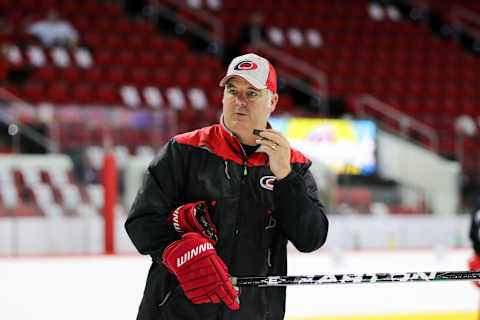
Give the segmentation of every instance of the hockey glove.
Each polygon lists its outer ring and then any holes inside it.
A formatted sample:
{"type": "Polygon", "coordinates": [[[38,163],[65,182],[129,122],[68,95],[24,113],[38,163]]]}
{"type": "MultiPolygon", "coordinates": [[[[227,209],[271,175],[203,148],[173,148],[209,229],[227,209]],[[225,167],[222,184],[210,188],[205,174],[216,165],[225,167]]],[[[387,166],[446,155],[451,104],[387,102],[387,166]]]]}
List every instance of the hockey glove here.
{"type": "MultiPolygon", "coordinates": [[[[480,271],[480,255],[475,254],[474,256],[469,259],[469,267],[470,271],[480,271]]],[[[478,281],[474,281],[473,283],[478,287],[480,288],[480,282],[478,281]]]]}
{"type": "Polygon", "coordinates": [[[188,232],[197,232],[211,239],[215,246],[218,241],[217,231],[211,220],[208,207],[206,201],[200,201],[183,205],[172,211],[168,218],[168,220],[174,227],[176,231],[182,234],[188,232]]]}
{"type": "Polygon", "coordinates": [[[174,242],[165,249],[163,255],[163,263],[177,278],[185,293],[186,297],[196,304],[205,303],[218,303],[222,300],[230,309],[235,310],[239,309],[239,299],[237,294],[229,280],[230,276],[226,266],[217,254],[211,241],[200,234],[191,232],[183,235],[181,239],[174,242]]]}

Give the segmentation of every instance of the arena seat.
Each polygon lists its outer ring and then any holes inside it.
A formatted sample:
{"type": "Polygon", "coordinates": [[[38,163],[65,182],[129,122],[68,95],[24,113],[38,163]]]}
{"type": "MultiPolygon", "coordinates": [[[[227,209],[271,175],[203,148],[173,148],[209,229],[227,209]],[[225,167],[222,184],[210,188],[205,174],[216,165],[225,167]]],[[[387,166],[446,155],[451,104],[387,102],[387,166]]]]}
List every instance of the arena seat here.
{"type": "Polygon", "coordinates": [[[1,183],[0,184],[0,192],[1,196],[2,204],[5,209],[12,209],[16,207],[20,203],[20,199],[18,193],[18,191],[14,183],[3,182],[1,183]]]}

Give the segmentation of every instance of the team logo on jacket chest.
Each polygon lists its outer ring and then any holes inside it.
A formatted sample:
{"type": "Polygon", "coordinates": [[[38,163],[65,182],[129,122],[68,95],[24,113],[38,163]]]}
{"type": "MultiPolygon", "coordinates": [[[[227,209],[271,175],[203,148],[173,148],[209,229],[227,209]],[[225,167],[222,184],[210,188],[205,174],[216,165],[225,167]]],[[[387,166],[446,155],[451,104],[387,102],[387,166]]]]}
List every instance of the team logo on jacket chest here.
{"type": "Polygon", "coordinates": [[[274,182],[276,179],[276,177],[274,176],[265,176],[260,179],[260,186],[265,189],[272,191],[273,191],[274,183],[274,182]]]}

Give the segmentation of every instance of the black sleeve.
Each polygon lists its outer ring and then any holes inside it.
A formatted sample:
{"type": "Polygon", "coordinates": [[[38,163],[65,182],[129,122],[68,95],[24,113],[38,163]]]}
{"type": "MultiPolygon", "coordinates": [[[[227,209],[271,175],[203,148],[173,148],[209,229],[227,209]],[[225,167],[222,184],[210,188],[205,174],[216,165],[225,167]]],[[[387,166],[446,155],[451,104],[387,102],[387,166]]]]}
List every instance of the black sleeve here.
{"type": "Polygon", "coordinates": [[[480,255],[480,207],[478,207],[472,212],[471,219],[470,238],[472,241],[473,246],[475,253],[480,255]]]}
{"type": "Polygon", "coordinates": [[[326,239],[328,231],[328,222],[323,205],[319,201],[317,197],[317,189],[316,184],[312,175],[308,168],[310,163],[301,170],[293,171],[286,177],[275,182],[274,189],[274,195],[275,207],[274,214],[283,230],[289,239],[300,252],[311,252],[321,247],[324,243],[326,239]]]}
{"type": "Polygon", "coordinates": [[[180,238],[171,225],[167,221],[169,213],[179,205],[179,195],[183,186],[182,183],[184,175],[183,168],[184,158],[181,153],[176,142],[172,139],[160,152],[151,163],[145,173],[142,185],[139,190],[132,206],[125,224],[126,230],[134,245],[141,254],[150,254],[157,262],[161,262],[161,255],[166,246],[180,238]]]}

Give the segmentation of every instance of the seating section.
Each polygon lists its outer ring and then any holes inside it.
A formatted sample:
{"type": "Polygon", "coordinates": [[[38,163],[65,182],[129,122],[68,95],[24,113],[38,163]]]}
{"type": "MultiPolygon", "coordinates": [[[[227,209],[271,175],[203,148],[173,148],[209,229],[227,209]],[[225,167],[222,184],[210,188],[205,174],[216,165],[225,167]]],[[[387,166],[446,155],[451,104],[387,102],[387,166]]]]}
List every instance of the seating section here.
{"type": "Polygon", "coordinates": [[[28,216],[46,216],[50,217],[63,216],[77,216],[82,214],[86,210],[85,207],[97,214],[101,214],[103,206],[103,187],[100,185],[91,185],[84,187],[75,182],[71,173],[64,170],[52,167],[48,171],[34,167],[25,167],[12,169],[8,167],[5,167],[0,170],[0,200],[1,216],[9,217],[28,216]]]}
{"type": "MultiPolygon", "coordinates": [[[[0,217],[39,216],[53,217],[62,216],[93,216],[102,214],[104,203],[104,192],[101,177],[101,172],[105,151],[103,147],[93,145],[87,147],[85,151],[87,184],[81,184],[76,180],[72,171],[61,168],[56,165],[49,167],[36,167],[32,165],[0,166],[0,217]]],[[[157,151],[148,145],[140,145],[131,150],[122,145],[118,145],[113,148],[113,152],[119,172],[123,172],[130,156],[135,155],[153,159],[157,151]]],[[[119,202],[115,211],[121,214],[126,214],[125,208],[119,202]]],[[[123,189],[120,175],[119,190],[123,189]]]]}
{"type": "MultiPolygon", "coordinates": [[[[368,93],[434,128],[439,136],[440,154],[449,157],[455,156],[455,119],[462,115],[469,115],[478,122],[480,115],[480,72],[480,58],[463,49],[456,39],[445,40],[434,34],[425,23],[411,23],[406,19],[374,19],[369,13],[369,0],[328,1],[291,0],[215,0],[195,1],[185,0],[187,4],[208,10],[223,22],[226,43],[232,45],[253,11],[261,11],[266,18],[266,41],[282,51],[323,71],[328,76],[329,96],[345,98],[350,112],[355,113],[352,97],[359,94],[368,93]]],[[[12,63],[30,66],[34,71],[29,81],[22,87],[6,87],[32,103],[47,101],[59,104],[100,104],[130,108],[171,109],[179,116],[179,130],[187,129],[203,120],[215,119],[221,106],[221,92],[218,88],[218,81],[224,71],[219,59],[209,55],[201,55],[191,50],[184,38],[159,34],[152,23],[129,18],[118,3],[112,1],[2,0],[0,5],[6,21],[13,26],[15,31],[9,39],[13,44],[7,56],[12,63]],[[79,30],[81,42],[78,49],[43,48],[22,31],[25,18],[38,19],[50,8],[55,8],[79,30]]],[[[18,215],[43,215],[46,207],[54,208],[48,212],[59,212],[58,207],[67,212],[80,204],[83,212],[93,212],[83,204],[99,209],[102,205],[98,196],[101,192],[93,187],[85,189],[73,182],[68,174],[27,172],[0,173],[0,198],[6,211],[2,209],[0,216],[12,214],[11,209],[23,206],[18,215]]],[[[478,137],[466,137],[463,141],[465,156],[462,163],[467,172],[480,177],[480,153],[478,137]]],[[[479,2],[474,0],[454,1],[431,0],[428,4],[449,22],[451,10],[457,6],[463,6],[480,13],[479,2]]],[[[132,145],[140,145],[146,136],[133,131],[123,133],[122,141],[132,141],[132,145]]],[[[351,192],[350,197],[359,201],[358,206],[365,210],[371,198],[364,192],[351,192]]],[[[286,94],[280,100],[279,110],[294,111],[293,96],[286,94]]],[[[303,77],[300,71],[285,65],[271,56],[273,63],[290,74],[303,77]]],[[[62,141],[79,141],[78,137],[86,133],[81,131],[61,133],[62,141]]],[[[191,14],[179,10],[179,16],[196,20],[191,14]]],[[[101,138],[101,130],[90,134],[101,138]]]]}
{"type": "MultiPolygon", "coordinates": [[[[480,92],[477,85],[480,81],[480,59],[463,48],[456,39],[445,40],[433,33],[425,23],[413,23],[407,19],[392,20],[386,17],[380,20],[374,19],[369,15],[369,0],[349,1],[283,1],[225,0],[217,14],[225,24],[226,39],[235,39],[251,11],[262,11],[265,17],[267,35],[266,41],[286,52],[321,69],[328,77],[330,96],[347,99],[349,111],[355,113],[352,97],[358,94],[368,93],[434,128],[439,135],[440,153],[448,157],[455,157],[455,138],[454,123],[459,115],[469,115],[476,121],[480,115],[480,92]],[[308,32],[314,35],[312,39],[322,45],[314,46],[308,36],[308,32]]],[[[476,164],[480,159],[480,151],[477,147],[479,138],[468,138],[464,145],[466,157],[463,164],[469,172],[479,176],[480,168],[476,164]]],[[[435,9],[439,10],[449,22],[452,7],[461,6],[480,12],[478,1],[445,1],[437,0],[428,2],[435,9]]]]}
{"type": "Polygon", "coordinates": [[[461,7],[466,8],[471,11],[477,14],[480,14],[480,2],[473,0],[449,1],[435,0],[429,0],[429,6],[439,12],[444,21],[449,22],[451,18],[452,12],[455,8],[461,7]]]}
{"type": "Polygon", "coordinates": [[[31,1],[24,0],[17,2],[5,0],[0,5],[8,23],[12,24],[15,28],[9,55],[10,61],[32,67],[35,73],[23,88],[9,88],[30,102],[37,103],[45,101],[61,104],[73,103],[88,104],[126,105],[132,107],[148,107],[155,108],[172,106],[177,109],[190,108],[202,108],[212,105],[211,98],[214,91],[218,89],[218,81],[223,71],[219,60],[215,57],[198,55],[190,52],[187,43],[183,40],[163,37],[157,33],[152,23],[130,19],[123,11],[121,6],[113,2],[90,0],[80,2],[52,0],[43,5],[32,5],[31,1]],[[48,8],[55,8],[63,18],[71,22],[80,34],[80,47],[76,49],[52,48],[44,48],[34,42],[32,38],[24,33],[22,23],[27,19],[34,20],[42,18],[48,8]],[[176,99],[173,104],[159,93],[170,88],[178,92],[173,96],[185,95],[189,97],[182,100],[176,99]]]}

